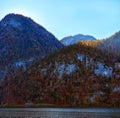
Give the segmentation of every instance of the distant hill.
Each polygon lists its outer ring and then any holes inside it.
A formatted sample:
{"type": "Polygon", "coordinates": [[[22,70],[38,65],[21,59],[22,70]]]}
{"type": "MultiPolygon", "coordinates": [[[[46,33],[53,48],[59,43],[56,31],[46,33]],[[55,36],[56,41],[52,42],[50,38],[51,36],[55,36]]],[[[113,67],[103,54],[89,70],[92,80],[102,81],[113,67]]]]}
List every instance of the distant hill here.
{"type": "Polygon", "coordinates": [[[7,14],[0,22],[0,80],[1,80],[6,77],[7,74],[11,75],[17,72],[14,71],[26,70],[25,69],[30,65],[37,60],[39,60],[52,53],[63,47],[63,45],[57,40],[55,36],[54,36],[44,28],[38,24],[33,21],[32,19],[21,15],[15,14],[7,14]]]}
{"type": "Polygon", "coordinates": [[[85,40],[95,41],[97,39],[92,36],[88,35],[79,34],[74,36],[69,36],[62,39],[61,42],[62,43],[66,46],[75,44],[79,42],[80,41],[87,41],[85,40]]]}

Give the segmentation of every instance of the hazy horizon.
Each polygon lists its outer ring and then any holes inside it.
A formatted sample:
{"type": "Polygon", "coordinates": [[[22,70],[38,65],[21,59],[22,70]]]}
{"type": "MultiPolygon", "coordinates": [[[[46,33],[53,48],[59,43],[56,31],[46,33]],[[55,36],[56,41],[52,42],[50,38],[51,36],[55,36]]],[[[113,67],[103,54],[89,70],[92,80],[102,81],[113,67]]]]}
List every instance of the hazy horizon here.
{"type": "Polygon", "coordinates": [[[63,1],[65,0],[57,1],[53,0],[49,1],[50,0],[45,1],[41,0],[25,0],[27,1],[21,0],[13,0],[9,1],[5,0],[4,1],[0,1],[1,7],[0,11],[1,9],[0,19],[4,18],[4,16],[10,13],[13,13],[25,15],[25,16],[30,17],[36,22],[44,27],[53,34],[60,40],[64,37],[78,34],[91,35],[98,39],[100,39],[108,37],[120,30],[120,22],[119,24],[120,18],[120,9],[119,11],[120,5],[120,1],[118,0],[98,0],[100,1],[92,0],[70,0],[63,1]]]}

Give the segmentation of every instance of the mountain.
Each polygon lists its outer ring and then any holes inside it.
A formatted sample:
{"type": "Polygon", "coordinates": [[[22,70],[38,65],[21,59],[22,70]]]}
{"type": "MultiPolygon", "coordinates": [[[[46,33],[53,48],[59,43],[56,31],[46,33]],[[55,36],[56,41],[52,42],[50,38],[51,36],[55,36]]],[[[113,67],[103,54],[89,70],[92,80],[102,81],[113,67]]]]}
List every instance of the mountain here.
{"type": "Polygon", "coordinates": [[[97,39],[92,36],[88,35],[79,34],[74,36],[69,36],[62,39],[61,42],[62,43],[66,46],[75,44],[79,42],[80,41],[87,41],[85,40],[95,41],[97,39]]]}
{"type": "Polygon", "coordinates": [[[55,36],[54,36],[44,28],[38,24],[33,21],[32,19],[21,15],[15,14],[9,14],[3,18],[0,22],[0,78],[2,81],[2,78],[6,78],[6,75],[12,75],[18,71],[19,73],[19,70],[25,70],[30,65],[37,60],[39,60],[52,53],[63,47],[63,45],[57,40],[55,36]]]}
{"type": "Polygon", "coordinates": [[[29,18],[20,15],[10,14],[5,17],[0,23],[0,71],[1,71],[0,75],[7,75],[6,79],[0,83],[0,107],[24,107],[29,104],[31,104],[35,107],[52,107],[103,107],[120,108],[120,59],[118,53],[113,53],[111,49],[112,43],[113,43],[115,50],[119,51],[119,32],[114,35],[108,39],[99,41],[91,38],[92,41],[85,40],[80,41],[76,44],[68,46],[63,46],[52,34],[47,31],[41,26],[37,24],[29,18]]]}
{"type": "Polygon", "coordinates": [[[6,105],[24,105],[29,102],[36,106],[47,105],[73,107],[73,106],[82,107],[120,107],[120,101],[119,103],[120,96],[120,67],[117,67],[117,63],[112,64],[112,61],[106,53],[97,48],[86,45],[80,42],[78,44],[70,46],[65,47],[58,51],[45,58],[40,62],[35,63],[32,67],[21,73],[20,73],[14,77],[9,77],[1,86],[0,90],[1,94],[0,99],[1,103],[6,103],[6,105]]]}
{"type": "MultiPolygon", "coordinates": [[[[98,47],[102,50],[110,54],[112,54],[110,53],[114,54],[114,57],[120,58],[120,31],[118,32],[117,32],[110,37],[106,39],[103,39],[101,43],[100,42],[98,47]]],[[[113,56],[112,58],[114,59],[113,56]]]]}

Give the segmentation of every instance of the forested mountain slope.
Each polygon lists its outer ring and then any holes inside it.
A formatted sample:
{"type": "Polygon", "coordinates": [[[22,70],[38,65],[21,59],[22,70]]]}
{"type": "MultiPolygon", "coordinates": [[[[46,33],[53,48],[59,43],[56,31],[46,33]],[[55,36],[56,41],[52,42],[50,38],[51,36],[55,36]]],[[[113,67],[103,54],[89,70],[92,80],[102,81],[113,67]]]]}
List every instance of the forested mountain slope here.
{"type": "Polygon", "coordinates": [[[95,44],[91,46],[85,44],[87,43],[79,43],[79,44],[67,47],[60,50],[50,56],[49,56],[40,62],[38,62],[31,68],[26,71],[19,74],[15,77],[14,78],[10,77],[9,77],[7,81],[2,84],[1,89],[1,102],[3,102],[9,104],[13,103],[13,105],[20,104],[24,104],[29,101],[35,104],[52,104],[60,106],[60,105],[67,106],[90,107],[120,107],[120,69],[118,65],[117,60],[113,64],[113,60],[110,59],[110,56],[113,56],[107,53],[100,50],[95,47],[96,44],[95,44]]]}
{"type": "Polygon", "coordinates": [[[55,36],[54,36],[44,28],[38,24],[33,21],[32,19],[21,15],[15,14],[7,14],[0,22],[0,81],[4,80],[7,76],[8,75],[13,75],[18,72],[22,70],[24,70],[32,64],[37,60],[39,60],[52,53],[63,47],[63,45],[57,40],[55,36]]]}

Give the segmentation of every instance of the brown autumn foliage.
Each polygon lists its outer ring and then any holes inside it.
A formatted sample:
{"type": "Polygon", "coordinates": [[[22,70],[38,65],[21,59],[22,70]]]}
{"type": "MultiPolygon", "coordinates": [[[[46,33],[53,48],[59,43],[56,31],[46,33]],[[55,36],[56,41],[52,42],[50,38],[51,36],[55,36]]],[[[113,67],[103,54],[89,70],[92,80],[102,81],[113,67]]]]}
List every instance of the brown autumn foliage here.
{"type": "MultiPolygon", "coordinates": [[[[29,101],[30,101],[35,104],[48,104],[65,105],[81,107],[119,107],[120,109],[120,91],[113,91],[115,87],[120,87],[120,78],[115,77],[115,73],[112,77],[107,78],[100,76],[95,75],[92,70],[96,67],[90,66],[87,69],[85,66],[85,60],[82,62],[78,60],[77,61],[76,55],[79,54],[83,54],[93,59],[96,64],[99,61],[105,63],[105,64],[113,67],[114,69],[114,64],[113,60],[111,60],[112,55],[108,55],[108,54],[98,49],[92,44],[94,46],[88,45],[84,43],[79,43],[79,44],[67,47],[60,50],[46,58],[40,62],[38,62],[31,68],[26,71],[19,74],[13,78],[9,77],[6,82],[3,83],[4,87],[2,86],[0,91],[5,93],[4,94],[0,96],[0,100],[4,103],[17,105],[15,104],[24,104],[29,101]],[[68,75],[64,73],[61,78],[58,78],[58,74],[57,72],[53,73],[56,67],[56,63],[61,63],[59,64],[65,63],[66,65],[69,64],[76,64],[80,69],[68,75]]],[[[95,44],[96,46],[96,41],[95,44]]]]}

